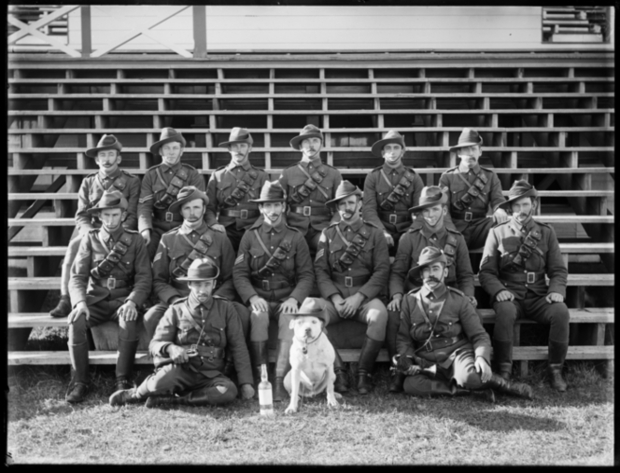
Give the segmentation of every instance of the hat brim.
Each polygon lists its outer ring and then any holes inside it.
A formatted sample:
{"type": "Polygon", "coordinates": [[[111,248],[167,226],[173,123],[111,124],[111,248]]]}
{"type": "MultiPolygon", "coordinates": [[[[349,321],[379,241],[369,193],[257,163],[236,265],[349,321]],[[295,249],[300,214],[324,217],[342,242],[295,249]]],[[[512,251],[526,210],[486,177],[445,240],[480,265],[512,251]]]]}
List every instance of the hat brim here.
{"type": "Polygon", "coordinates": [[[420,265],[417,265],[411,268],[408,273],[408,277],[410,280],[415,279],[420,279],[420,270],[427,266],[428,266],[437,262],[441,262],[447,265],[447,262],[444,254],[420,265]]]}
{"type": "Polygon", "coordinates": [[[114,149],[120,152],[123,146],[119,143],[117,142],[113,144],[108,146],[99,147],[88,149],[85,151],[85,155],[88,157],[92,158],[96,158],[99,151],[104,151],[114,149]]]}
{"type": "Polygon", "coordinates": [[[473,146],[482,145],[483,142],[482,138],[477,142],[471,142],[461,143],[454,146],[450,147],[450,151],[453,151],[457,149],[469,147],[473,146]]]}
{"type": "Polygon", "coordinates": [[[282,198],[274,199],[256,199],[248,200],[248,202],[256,203],[258,204],[262,203],[279,202],[285,203],[287,201],[286,200],[283,196],[282,198]]]}
{"type": "Polygon", "coordinates": [[[406,151],[406,146],[403,138],[393,137],[395,138],[389,138],[380,140],[376,142],[372,145],[371,150],[372,154],[378,157],[382,157],[382,151],[384,146],[388,144],[393,143],[400,144],[406,151]]]}
{"type": "Polygon", "coordinates": [[[110,209],[120,209],[124,211],[127,211],[127,207],[115,206],[107,206],[105,207],[95,207],[91,208],[86,211],[89,214],[93,214],[100,211],[110,209]]]}
{"type": "Polygon", "coordinates": [[[235,140],[222,142],[218,144],[218,147],[227,147],[235,143],[246,143],[249,145],[253,145],[253,140],[251,139],[241,139],[239,140],[235,140]]]}
{"type": "Polygon", "coordinates": [[[191,195],[186,199],[181,200],[173,202],[169,207],[168,211],[173,213],[178,211],[179,213],[182,206],[186,203],[191,201],[201,199],[204,203],[206,208],[209,203],[209,198],[205,195],[201,195],[191,198],[193,196],[191,195]]]}
{"type": "Polygon", "coordinates": [[[327,324],[327,316],[324,311],[320,311],[322,312],[308,313],[299,313],[299,312],[294,314],[294,320],[298,317],[315,317],[320,320],[325,324],[327,324]]]}
{"type": "Polygon", "coordinates": [[[513,202],[524,197],[529,197],[535,199],[538,197],[537,191],[535,189],[531,189],[522,194],[522,195],[510,197],[505,201],[497,205],[495,209],[496,210],[511,204],[513,202]]]}
{"type": "Polygon", "coordinates": [[[203,281],[214,280],[218,278],[220,274],[220,272],[219,268],[217,268],[217,272],[215,276],[206,278],[205,277],[201,278],[195,277],[187,277],[189,276],[175,278],[178,281],[184,281],[188,282],[195,281],[203,281]]]}
{"type": "Polygon", "coordinates": [[[436,205],[441,205],[439,204],[447,205],[447,197],[444,193],[439,201],[435,202],[430,202],[422,204],[412,207],[408,209],[408,212],[412,213],[416,213],[428,208],[432,207],[436,205]]]}
{"type": "Polygon", "coordinates": [[[336,204],[340,201],[344,199],[353,195],[358,195],[361,199],[363,196],[363,192],[358,189],[356,189],[356,190],[347,194],[325,202],[326,207],[327,206],[331,206],[336,204]]]}
{"type": "Polygon", "coordinates": [[[290,140],[290,146],[294,149],[299,150],[300,148],[300,144],[303,140],[315,137],[320,138],[323,143],[324,140],[323,135],[319,133],[311,133],[307,134],[301,135],[295,137],[290,140]]]}
{"type": "Polygon", "coordinates": [[[157,155],[160,147],[167,143],[172,142],[180,142],[184,148],[186,145],[186,141],[184,137],[180,134],[179,135],[161,140],[153,144],[150,148],[150,152],[155,155],[157,155]]]}

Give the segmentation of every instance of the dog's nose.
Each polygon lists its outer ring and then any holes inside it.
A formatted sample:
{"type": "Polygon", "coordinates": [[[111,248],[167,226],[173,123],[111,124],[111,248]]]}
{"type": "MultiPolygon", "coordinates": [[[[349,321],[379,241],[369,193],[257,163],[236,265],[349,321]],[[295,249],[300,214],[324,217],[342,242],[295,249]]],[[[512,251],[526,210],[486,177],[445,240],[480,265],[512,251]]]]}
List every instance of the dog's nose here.
{"type": "Polygon", "coordinates": [[[307,327],[305,330],[307,334],[310,334],[311,332],[311,328],[307,327]]]}

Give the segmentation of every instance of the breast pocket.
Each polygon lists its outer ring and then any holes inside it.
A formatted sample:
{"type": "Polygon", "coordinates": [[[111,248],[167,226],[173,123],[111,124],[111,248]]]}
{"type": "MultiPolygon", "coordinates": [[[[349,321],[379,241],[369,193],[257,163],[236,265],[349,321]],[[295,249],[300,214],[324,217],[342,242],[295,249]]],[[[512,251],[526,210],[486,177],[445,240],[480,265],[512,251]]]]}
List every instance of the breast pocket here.
{"type": "Polygon", "coordinates": [[[257,270],[261,268],[264,264],[268,258],[267,255],[263,249],[259,247],[253,247],[249,249],[250,258],[251,256],[250,266],[253,270],[257,270]]]}
{"type": "Polygon", "coordinates": [[[232,190],[232,181],[228,180],[223,180],[218,182],[217,181],[216,189],[218,200],[220,200],[228,196],[232,190]]]}
{"type": "Polygon", "coordinates": [[[225,347],[226,343],[225,327],[223,323],[219,322],[215,322],[213,323],[209,323],[209,327],[206,333],[205,342],[208,346],[225,347]]]}
{"type": "Polygon", "coordinates": [[[152,189],[154,194],[161,193],[159,192],[164,192],[167,188],[168,186],[161,181],[161,179],[157,178],[153,184],[152,189]]]}

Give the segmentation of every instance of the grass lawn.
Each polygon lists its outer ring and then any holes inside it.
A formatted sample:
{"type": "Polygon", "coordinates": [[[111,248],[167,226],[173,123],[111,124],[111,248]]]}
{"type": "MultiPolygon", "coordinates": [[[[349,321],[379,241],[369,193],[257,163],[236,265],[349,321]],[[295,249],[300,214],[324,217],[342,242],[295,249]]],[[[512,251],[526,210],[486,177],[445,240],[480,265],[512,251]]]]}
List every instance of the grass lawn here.
{"type": "MultiPolygon", "coordinates": [[[[527,381],[533,386],[537,399],[530,401],[499,395],[497,405],[489,404],[475,397],[424,399],[387,394],[388,373],[386,364],[378,365],[373,393],[367,396],[344,396],[338,410],[328,410],[324,397],[302,401],[299,414],[283,415],[287,403],[276,404],[275,418],[264,418],[259,415],[258,401],[236,400],[231,406],[214,408],[175,407],[170,409],[148,409],[140,404],[113,409],[107,402],[114,380],[113,367],[91,367],[93,385],[86,402],[73,406],[63,401],[69,377],[69,367],[24,367],[9,375],[8,414],[8,449],[15,463],[152,464],[310,464],[315,465],[416,464],[449,465],[453,464],[496,465],[614,465],[614,431],[613,424],[614,404],[613,379],[603,379],[589,362],[569,362],[566,374],[570,389],[563,395],[548,388],[543,364],[534,364],[527,381]]],[[[150,371],[142,368],[137,377],[142,380],[150,371]]]]}

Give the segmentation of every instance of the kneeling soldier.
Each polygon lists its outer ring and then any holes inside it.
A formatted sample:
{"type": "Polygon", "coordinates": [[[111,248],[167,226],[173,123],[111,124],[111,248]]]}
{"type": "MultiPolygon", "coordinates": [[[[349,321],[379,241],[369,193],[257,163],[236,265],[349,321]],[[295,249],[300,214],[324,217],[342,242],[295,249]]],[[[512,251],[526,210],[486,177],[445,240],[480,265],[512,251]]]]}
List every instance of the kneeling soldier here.
{"type": "Polygon", "coordinates": [[[479,276],[481,286],[491,296],[496,316],[493,338],[494,356],[501,375],[509,380],[512,369],[513,326],[517,318],[525,317],[550,327],[548,364],[551,386],[562,393],[567,387],[561,373],[568,349],[569,329],[569,310],[564,302],[567,280],[567,270],[561,254],[557,237],[551,226],[535,221],[532,217],[538,204],[536,189],[525,180],[515,181],[509,192],[509,199],[502,204],[511,207],[512,215],[509,221],[493,228],[486,241],[479,276]],[[549,287],[545,281],[545,273],[549,276],[549,287]]]}
{"type": "Polygon", "coordinates": [[[257,383],[260,379],[260,365],[268,363],[267,356],[268,330],[270,318],[278,321],[278,336],[273,401],[282,401],[285,394],[283,379],[290,367],[289,360],[289,353],[292,342],[293,332],[289,325],[300,304],[309,295],[314,283],[314,273],[307,243],[300,232],[284,223],[284,214],[286,207],[284,193],[279,183],[267,181],[263,187],[259,199],[255,199],[264,218],[256,222],[243,236],[233,270],[233,281],[238,293],[243,301],[251,306],[250,327],[250,352],[257,383]]]}
{"type": "Polygon", "coordinates": [[[144,241],[136,231],[123,228],[122,223],[126,216],[128,203],[119,191],[112,191],[104,194],[98,204],[88,211],[97,214],[102,223],[102,228],[92,230],[82,238],[71,272],[69,289],[74,308],[68,318],[69,349],[75,382],[66,395],[66,401],[74,403],[82,401],[87,392],[89,359],[88,350],[87,329],[111,320],[118,321],[120,328],[118,346],[119,353],[116,368],[116,389],[125,389],[131,386],[128,380],[132,370],[138,342],[138,309],[145,302],[151,290],[152,278],[150,261],[144,241]]]}
{"type": "MultiPolygon", "coordinates": [[[[411,228],[401,237],[395,259],[391,269],[389,286],[391,299],[388,309],[389,318],[387,332],[388,350],[391,359],[396,353],[396,339],[400,316],[400,307],[403,295],[411,290],[422,286],[421,278],[411,278],[411,269],[415,266],[422,250],[429,245],[444,250],[448,264],[448,274],[444,283],[462,291],[476,308],[477,302],[474,296],[474,276],[471,266],[468,249],[465,243],[464,238],[459,232],[445,227],[444,218],[447,212],[447,198],[438,186],[428,186],[423,189],[418,206],[409,209],[410,212],[418,214],[416,221],[422,221],[421,227],[415,226],[411,228]]],[[[400,392],[402,388],[402,374],[396,373],[391,377],[390,392],[400,392]]]]}
{"type": "Polygon", "coordinates": [[[155,359],[156,372],[146,378],[139,387],[115,392],[109,399],[110,405],[121,405],[146,401],[146,407],[154,407],[165,404],[179,404],[196,406],[211,405],[220,405],[232,402],[237,396],[238,392],[234,383],[222,373],[224,366],[224,352],[227,347],[231,349],[243,399],[251,399],[254,395],[253,382],[248,353],[238,317],[233,307],[226,299],[212,295],[220,270],[208,259],[196,259],[191,263],[186,276],[178,279],[186,282],[190,290],[189,296],[179,299],[168,308],[149,346],[149,350],[155,359]]]}
{"type": "MultiPolygon", "coordinates": [[[[368,326],[360,354],[357,375],[357,389],[360,394],[366,394],[373,388],[370,378],[376,358],[385,340],[387,319],[387,309],[378,297],[383,288],[387,285],[389,273],[389,254],[385,237],[379,228],[363,220],[359,214],[362,203],[362,192],[349,181],[343,181],[336,191],[336,197],[327,204],[336,206],[340,217],[340,222],[332,224],[322,232],[315,260],[317,282],[321,295],[325,300],[328,325],[347,319],[353,319],[368,326]]],[[[346,382],[341,373],[342,362],[337,354],[336,367],[338,388],[341,392],[346,390],[346,382]]]]}
{"type": "Polygon", "coordinates": [[[398,363],[399,369],[407,375],[404,382],[404,391],[408,394],[421,396],[454,395],[473,390],[483,390],[492,402],[495,397],[490,388],[529,399],[533,398],[531,388],[523,383],[512,383],[491,371],[490,362],[491,345],[490,340],[468,298],[461,292],[444,284],[448,272],[446,255],[439,248],[427,247],[421,253],[417,266],[412,269],[415,274],[419,272],[424,283],[423,287],[409,292],[402,302],[400,326],[397,339],[398,363]]]}

